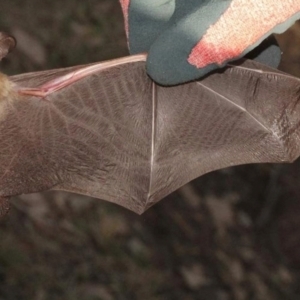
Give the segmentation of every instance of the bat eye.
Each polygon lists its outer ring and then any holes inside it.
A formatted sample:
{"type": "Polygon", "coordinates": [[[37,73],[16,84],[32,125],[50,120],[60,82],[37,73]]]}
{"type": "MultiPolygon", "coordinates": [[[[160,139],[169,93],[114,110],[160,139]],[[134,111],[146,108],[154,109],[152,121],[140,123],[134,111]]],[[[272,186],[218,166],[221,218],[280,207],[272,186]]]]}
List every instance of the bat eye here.
{"type": "Polygon", "coordinates": [[[0,60],[1,60],[16,46],[16,42],[15,38],[6,33],[2,32],[0,32],[0,60]]]}

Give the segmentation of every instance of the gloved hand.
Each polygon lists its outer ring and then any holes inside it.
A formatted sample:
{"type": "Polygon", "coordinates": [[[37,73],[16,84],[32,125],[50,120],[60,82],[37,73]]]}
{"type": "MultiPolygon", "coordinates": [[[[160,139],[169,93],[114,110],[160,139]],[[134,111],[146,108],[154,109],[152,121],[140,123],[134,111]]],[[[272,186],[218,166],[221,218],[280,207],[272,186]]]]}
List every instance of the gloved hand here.
{"type": "MultiPolygon", "coordinates": [[[[147,72],[157,82],[164,85],[171,85],[181,83],[199,78],[217,68],[224,66],[227,62],[241,57],[248,53],[269,36],[273,33],[281,33],[290,27],[300,16],[300,0],[294,0],[120,0],[125,20],[125,25],[130,53],[134,54],[142,52],[148,52],[147,65],[147,72]]],[[[280,51],[277,46],[262,45],[257,58],[264,63],[268,59],[270,64],[279,63],[280,51]]]]}

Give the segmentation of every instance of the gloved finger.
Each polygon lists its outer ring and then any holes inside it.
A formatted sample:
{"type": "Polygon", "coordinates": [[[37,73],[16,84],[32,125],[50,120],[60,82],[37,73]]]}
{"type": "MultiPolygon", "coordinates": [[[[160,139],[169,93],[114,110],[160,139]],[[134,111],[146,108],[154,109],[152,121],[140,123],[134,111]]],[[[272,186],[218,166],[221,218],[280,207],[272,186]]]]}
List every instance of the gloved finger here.
{"type": "Polygon", "coordinates": [[[172,85],[192,80],[200,77],[215,69],[225,65],[229,61],[243,56],[250,51],[269,35],[274,32],[282,32],[289,27],[296,19],[300,18],[300,0],[223,0],[209,0],[196,4],[197,0],[186,2],[182,0],[177,0],[175,12],[170,20],[174,23],[158,37],[150,49],[147,62],[147,71],[154,80],[164,85],[172,85]],[[176,20],[177,4],[185,8],[185,12],[180,14],[180,19],[176,20]],[[193,6],[185,5],[184,3],[193,3],[193,6]]]}
{"type": "Polygon", "coordinates": [[[130,53],[133,54],[144,52],[148,52],[155,39],[166,29],[166,25],[173,13],[175,8],[175,0],[120,0],[125,20],[125,26],[128,42],[130,53]]]}

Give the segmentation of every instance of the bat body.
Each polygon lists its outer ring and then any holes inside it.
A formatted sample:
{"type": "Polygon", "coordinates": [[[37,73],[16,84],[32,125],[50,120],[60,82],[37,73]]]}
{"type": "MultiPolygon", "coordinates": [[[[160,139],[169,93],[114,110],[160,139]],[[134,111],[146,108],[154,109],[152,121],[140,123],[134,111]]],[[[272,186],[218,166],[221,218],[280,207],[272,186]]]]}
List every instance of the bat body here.
{"type": "Polygon", "coordinates": [[[114,202],[138,213],[142,212],[189,181],[210,171],[241,164],[267,162],[291,162],[300,155],[300,109],[299,105],[300,89],[299,79],[252,61],[240,61],[199,81],[171,87],[163,87],[155,84],[145,73],[145,55],[137,55],[95,64],[5,77],[0,87],[0,198],[52,189],[79,193],[114,202]]]}

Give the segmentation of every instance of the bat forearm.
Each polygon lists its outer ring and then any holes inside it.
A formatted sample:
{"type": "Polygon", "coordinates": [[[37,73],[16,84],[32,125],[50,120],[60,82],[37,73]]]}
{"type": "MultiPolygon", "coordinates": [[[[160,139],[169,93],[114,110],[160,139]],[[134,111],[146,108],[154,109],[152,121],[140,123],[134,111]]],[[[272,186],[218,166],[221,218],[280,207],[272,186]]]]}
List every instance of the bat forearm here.
{"type": "Polygon", "coordinates": [[[80,80],[89,76],[97,73],[109,68],[129,62],[141,61],[146,60],[146,54],[141,54],[133,57],[126,57],[105,62],[96,63],[91,65],[81,67],[76,70],[56,78],[47,82],[42,85],[35,88],[19,87],[17,92],[22,95],[34,96],[44,98],[53,93],[67,87],[80,80]]]}

